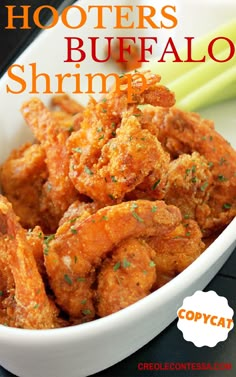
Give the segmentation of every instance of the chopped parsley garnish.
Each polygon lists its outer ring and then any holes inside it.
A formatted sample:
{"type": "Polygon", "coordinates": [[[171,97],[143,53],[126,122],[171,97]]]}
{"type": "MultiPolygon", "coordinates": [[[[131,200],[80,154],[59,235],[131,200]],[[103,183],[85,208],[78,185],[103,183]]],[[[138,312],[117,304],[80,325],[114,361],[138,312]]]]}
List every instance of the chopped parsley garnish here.
{"type": "Polygon", "coordinates": [[[223,209],[230,209],[232,206],[232,204],[228,203],[224,203],[223,205],[223,209]]]}
{"type": "Polygon", "coordinates": [[[81,299],[81,304],[83,305],[87,303],[87,299],[83,299],[82,301],[81,299]]]}
{"type": "Polygon", "coordinates": [[[70,230],[72,234],[77,234],[77,230],[75,228],[71,227],[70,230]]]}
{"type": "Polygon", "coordinates": [[[151,211],[153,213],[155,213],[157,210],[157,206],[152,206],[151,211]]]}
{"type": "Polygon", "coordinates": [[[132,211],[137,208],[138,208],[138,204],[134,202],[131,204],[131,209],[132,211]]]}
{"type": "Polygon", "coordinates": [[[156,265],[154,261],[150,261],[149,266],[151,267],[155,267],[156,265]]]}
{"type": "Polygon", "coordinates": [[[152,189],[153,190],[155,190],[157,187],[161,180],[159,179],[153,184],[152,189]]]}
{"type": "Polygon", "coordinates": [[[65,274],[64,277],[64,279],[66,282],[67,283],[70,285],[72,285],[72,281],[68,274],[65,274]]]}
{"type": "Polygon", "coordinates": [[[39,308],[39,304],[35,304],[33,307],[33,309],[38,309],[39,308]]]}
{"type": "MultiPolygon", "coordinates": [[[[185,177],[189,175],[191,172],[194,173],[196,172],[196,165],[194,165],[190,168],[187,168],[185,171],[185,177]]],[[[193,178],[195,178],[194,176],[193,178]]]]}
{"type": "Polygon", "coordinates": [[[208,182],[205,182],[205,184],[204,182],[200,188],[200,189],[203,193],[208,186],[208,182]]]}
{"type": "Polygon", "coordinates": [[[137,213],[133,211],[132,214],[132,215],[136,220],[140,222],[144,222],[144,221],[137,213]]]}
{"type": "Polygon", "coordinates": [[[72,224],[74,224],[79,217],[76,217],[71,219],[68,221],[72,224]]]}
{"type": "Polygon", "coordinates": [[[52,235],[46,236],[44,238],[44,242],[43,240],[44,246],[44,254],[47,255],[48,255],[49,249],[49,245],[50,241],[51,241],[55,238],[55,234],[50,234],[52,235]]]}
{"type": "Polygon", "coordinates": [[[91,314],[91,310],[87,309],[83,309],[85,310],[82,310],[82,314],[86,315],[90,315],[91,314]]]}
{"type": "Polygon", "coordinates": [[[113,269],[115,272],[120,268],[121,264],[119,261],[114,265],[113,269]]]}
{"type": "Polygon", "coordinates": [[[132,266],[131,265],[131,264],[125,257],[122,262],[122,266],[125,268],[132,266]]]}
{"type": "Polygon", "coordinates": [[[227,178],[223,175],[218,175],[218,180],[222,182],[227,181],[227,178]]]}
{"type": "Polygon", "coordinates": [[[111,176],[112,183],[113,182],[115,182],[116,184],[117,180],[115,176],[111,176]]]}
{"type": "Polygon", "coordinates": [[[87,174],[92,175],[93,175],[93,172],[88,168],[89,167],[85,165],[84,170],[87,174]]]}
{"type": "Polygon", "coordinates": [[[3,296],[3,292],[4,291],[0,290],[0,296],[3,296]]]}
{"type": "Polygon", "coordinates": [[[186,231],[186,235],[188,238],[191,234],[192,233],[188,231],[187,233],[186,231]]]}
{"type": "Polygon", "coordinates": [[[138,207],[137,203],[132,203],[131,206],[131,212],[133,217],[139,222],[144,222],[144,221],[135,211],[136,207],[137,209],[138,207]]]}
{"type": "Polygon", "coordinates": [[[75,147],[77,148],[73,148],[72,151],[78,153],[82,153],[82,149],[79,147],[75,147]]]}

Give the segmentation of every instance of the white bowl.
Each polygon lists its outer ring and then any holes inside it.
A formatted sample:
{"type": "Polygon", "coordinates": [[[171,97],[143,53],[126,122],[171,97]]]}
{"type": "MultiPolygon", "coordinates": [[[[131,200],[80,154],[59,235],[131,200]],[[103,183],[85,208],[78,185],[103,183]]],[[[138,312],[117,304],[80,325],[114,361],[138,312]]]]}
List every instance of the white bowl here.
{"type": "MultiPolygon", "coordinates": [[[[226,261],[235,247],[236,218],[231,223],[210,247],[190,266],[182,273],[173,280],[157,291],[131,306],[105,318],[81,325],[62,329],[36,331],[11,328],[0,326],[0,364],[5,368],[20,377],[82,377],[95,373],[116,363],[133,353],[157,335],[174,320],[184,298],[205,287],[226,261]]],[[[56,27],[41,34],[37,39],[22,55],[16,63],[25,65],[25,72],[24,77],[29,86],[31,81],[28,63],[37,62],[38,72],[46,72],[50,74],[76,71],[73,63],[64,63],[65,51],[64,36],[94,36],[98,35],[98,31],[90,28],[94,21],[90,21],[90,26],[84,27],[82,31],[68,30],[61,23],[56,27]]],[[[30,97],[27,91],[21,94],[6,94],[5,88],[10,79],[6,74],[1,81],[0,104],[1,102],[0,119],[0,162],[2,162],[13,148],[18,146],[30,136],[19,113],[19,108],[23,101],[30,97]]],[[[235,116],[235,100],[203,111],[203,115],[215,120],[217,129],[236,147],[235,129],[236,125],[235,116]]],[[[88,55],[86,62],[81,64],[80,74],[98,71],[103,72],[110,68],[104,64],[95,65],[88,55]]],[[[200,6],[194,10],[195,25],[188,25],[188,29],[182,29],[183,35],[194,35],[196,26],[201,28],[202,10],[200,6]]],[[[194,1],[181,1],[182,18],[189,18],[194,1]]],[[[209,1],[208,17],[213,19],[214,26],[220,23],[219,12],[214,12],[214,5],[209,1]]],[[[86,104],[88,96],[84,94],[77,98],[86,104]]],[[[39,95],[47,104],[50,95],[39,95]]],[[[113,19],[108,17],[106,21],[110,28],[113,24],[113,19]]],[[[82,0],[78,4],[83,7],[87,4],[87,0],[82,0]]],[[[104,35],[111,35],[115,31],[107,29],[104,35]]],[[[70,83],[65,89],[70,93],[70,83]]],[[[220,8],[225,9],[225,2],[220,8]]],[[[208,1],[204,1],[204,8],[208,1]]],[[[204,25],[205,32],[208,26],[204,25]]],[[[154,35],[152,30],[149,35],[154,35]]]]}

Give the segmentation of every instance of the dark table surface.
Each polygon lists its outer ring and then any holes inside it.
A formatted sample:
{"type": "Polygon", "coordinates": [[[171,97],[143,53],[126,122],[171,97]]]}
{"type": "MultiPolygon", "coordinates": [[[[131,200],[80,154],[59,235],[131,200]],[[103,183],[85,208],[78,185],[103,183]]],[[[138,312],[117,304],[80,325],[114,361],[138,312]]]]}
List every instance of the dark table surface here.
{"type": "MultiPolygon", "coordinates": [[[[191,343],[184,340],[182,334],[178,329],[176,325],[177,321],[175,321],[168,327],[162,333],[141,349],[126,359],[112,367],[95,375],[97,377],[140,377],[169,376],[188,377],[201,375],[205,377],[236,377],[236,333],[234,329],[230,332],[227,341],[218,343],[214,348],[204,347],[198,348],[191,343]],[[205,371],[141,371],[137,369],[140,362],[152,363],[181,362],[230,363],[232,364],[232,370],[216,371],[209,370],[205,371]]],[[[0,59],[0,77],[6,69],[34,38],[37,34],[38,30],[34,28],[31,30],[4,30],[4,21],[6,18],[6,13],[3,5],[8,5],[10,1],[3,1],[0,8],[0,44],[1,48],[0,59]]],[[[216,276],[205,289],[205,291],[213,290],[219,295],[227,298],[230,306],[236,313],[236,249],[227,262],[216,276]]],[[[20,5],[18,4],[31,5],[31,12],[40,5],[49,4],[49,1],[29,1],[27,0],[20,2],[16,0],[11,0],[11,5],[20,5]]],[[[0,377],[9,377],[13,375],[0,367],[0,377]]],[[[63,2],[59,0],[50,1],[50,5],[57,7],[63,2]]],[[[43,16],[45,20],[49,17],[46,11],[43,16]]]]}

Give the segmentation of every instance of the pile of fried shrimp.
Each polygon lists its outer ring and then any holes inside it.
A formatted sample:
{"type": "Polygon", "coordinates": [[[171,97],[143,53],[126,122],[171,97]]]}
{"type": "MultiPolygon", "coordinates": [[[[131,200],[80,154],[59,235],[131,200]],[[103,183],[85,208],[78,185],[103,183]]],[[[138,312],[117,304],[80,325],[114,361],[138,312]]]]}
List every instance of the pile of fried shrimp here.
{"type": "Polygon", "coordinates": [[[22,105],[21,111],[26,123],[33,133],[34,141],[28,142],[12,152],[1,166],[0,177],[1,186],[0,207],[0,324],[19,328],[40,329],[55,328],[79,324],[112,314],[136,302],[167,283],[191,264],[232,220],[236,213],[236,153],[227,141],[217,133],[211,120],[202,119],[198,114],[183,111],[175,107],[175,95],[160,83],[160,76],[144,70],[147,88],[140,93],[140,82],[136,75],[132,74],[133,99],[129,100],[127,94],[128,83],[125,74],[121,79],[120,92],[113,89],[99,101],[91,97],[86,108],[67,95],[55,96],[48,108],[39,98],[32,98],[22,105]]]}

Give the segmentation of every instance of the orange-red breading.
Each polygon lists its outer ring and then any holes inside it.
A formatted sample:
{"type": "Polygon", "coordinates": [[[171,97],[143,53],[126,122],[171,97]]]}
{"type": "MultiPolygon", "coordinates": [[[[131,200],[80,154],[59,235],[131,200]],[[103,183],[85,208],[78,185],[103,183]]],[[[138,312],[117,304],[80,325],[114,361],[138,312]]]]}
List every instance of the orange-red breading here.
{"type": "Polygon", "coordinates": [[[46,280],[46,272],[44,264],[44,258],[43,254],[44,244],[44,234],[42,230],[39,226],[37,226],[32,229],[29,229],[26,233],[27,242],[28,242],[30,250],[34,257],[37,265],[38,270],[41,276],[46,280]]]}
{"type": "Polygon", "coordinates": [[[106,259],[102,265],[101,269],[98,274],[97,281],[98,287],[96,291],[97,309],[98,316],[102,317],[116,312],[128,306],[141,299],[149,294],[156,280],[156,273],[155,264],[153,261],[155,254],[154,250],[142,239],[131,238],[124,241],[116,248],[111,253],[111,257],[106,259]]]}
{"type": "Polygon", "coordinates": [[[96,164],[86,164],[78,177],[77,166],[74,164],[75,160],[72,156],[72,168],[70,174],[72,180],[80,191],[105,205],[111,204],[122,201],[125,194],[131,191],[155,170],[156,176],[150,184],[150,190],[157,179],[161,179],[166,170],[159,169],[165,165],[166,155],[157,139],[147,130],[142,129],[138,120],[135,116],[127,114],[123,119],[120,127],[116,133],[116,137],[112,139],[102,147],[100,156],[96,164]]]}
{"type": "Polygon", "coordinates": [[[175,228],[176,229],[162,237],[152,237],[147,242],[155,252],[154,261],[156,265],[156,270],[157,276],[154,288],[156,289],[165,284],[190,265],[203,251],[205,246],[202,240],[202,234],[198,225],[194,220],[186,220],[175,228]]]}
{"type": "Polygon", "coordinates": [[[194,113],[186,112],[174,107],[169,109],[159,108],[154,109],[149,107],[144,110],[144,117],[145,121],[152,119],[152,130],[157,129],[156,134],[164,149],[170,153],[172,160],[183,154],[189,154],[197,152],[206,159],[213,179],[212,185],[209,191],[209,197],[206,203],[206,207],[205,211],[202,215],[201,227],[204,232],[204,236],[208,236],[213,233],[224,228],[233,218],[236,214],[236,152],[226,140],[215,130],[213,121],[201,118],[200,114],[194,113]]]}
{"type": "Polygon", "coordinates": [[[182,217],[177,207],[173,206],[167,206],[164,202],[160,201],[150,202],[152,201],[138,200],[140,201],[126,202],[101,209],[81,222],[78,218],[72,225],[70,222],[70,227],[65,223],[59,228],[55,236],[48,245],[48,251],[45,256],[45,264],[51,287],[54,292],[58,304],[73,317],[84,317],[89,319],[93,318],[95,313],[92,299],[93,295],[91,285],[95,280],[94,269],[100,265],[102,261],[111,250],[122,241],[130,237],[148,236],[155,235],[162,235],[171,231],[180,223],[182,217]],[[86,298],[87,314],[85,314],[83,302],[86,298]]]}
{"type": "Polygon", "coordinates": [[[45,153],[41,145],[27,143],[18,149],[13,151],[1,167],[0,175],[0,179],[3,193],[12,204],[15,212],[19,217],[22,225],[27,228],[31,228],[37,225],[44,225],[40,213],[40,198],[42,194],[43,186],[46,181],[48,176],[48,172],[45,160],[45,153]]]}
{"type": "Polygon", "coordinates": [[[56,319],[58,311],[53,302],[47,297],[42,279],[38,271],[34,256],[31,250],[30,245],[27,240],[25,231],[20,225],[16,216],[13,211],[10,203],[2,196],[0,196],[0,232],[6,243],[6,247],[8,255],[9,265],[14,281],[14,295],[9,295],[1,304],[6,306],[6,316],[5,320],[7,325],[14,327],[33,328],[51,328],[55,327],[56,319]]]}
{"type": "Polygon", "coordinates": [[[171,280],[193,262],[232,219],[236,213],[236,152],[215,130],[212,121],[202,119],[198,114],[185,112],[174,107],[175,95],[164,86],[160,85],[160,76],[145,70],[115,77],[119,82],[119,91],[116,84],[99,102],[91,98],[85,108],[67,95],[53,97],[51,104],[52,112],[39,99],[33,98],[22,105],[22,113],[36,139],[35,144],[28,143],[13,152],[3,164],[0,173],[1,189],[6,197],[0,196],[0,323],[15,327],[32,328],[49,328],[73,325],[111,314],[130,305],[171,280]]]}
{"type": "Polygon", "coordinates": [[[69,169],[69,157],[66,146],[66,142],[70,132],[66,129],[62,129],[59,124],[58,127],[52,114],[39,99],[34,98],[22,104],[22,113],[27,123],[32,130],[35,136],[40,143],[44,150],[46,155],[46,162],[48,170],[48,179],[43,188],[43,193],[40,205],[43,216],[48,227],[51,231],[55,230],[60,219],[69,206],[78,196],[78,194],[71,182],[68,175],[69,169]]]}
{"type": "Polygon", "coordinates": [[[170,163],[167,175],[167,181],[165,191],[165,202],[171,204],[175,204],[181,211],[184,218],[189,218],[194,219],[198,222],[200,226],[204,228],[205,217],[209,214],[210,210],[208,203],[213,183],[213,177],[207,160],[196,152],[191,155],[185,154],[181,155],[170,163]]]}
{"type": "Polygon", "coordinates": [[[210,196],[207,203],[210,209],[205,219],[203,228],[206,235],[221,229],[231,221],[236,214],[236,152],[231,146],[214,128],[214,122],[203,119],[198,114],[185,112],[178,109],[172,108],[168,114],[161,130],[162,138],[165,145],[172,155],[178,155],[185,152],[189,153],[196,151],[205,157],[211,168],[213,179],[213,186],[210,192],[210,196]]]}
{"type": "MultiPolygon", "coordinates": [[[[84,118],[79,131],[73,133],[68,141],[68,148],[71,152],[70,169],[70,177],[77,190],[100,202],[104,205],[120,202],[126,194],[133,190],[146,179],[144,185],[151,192],[156,182],[162,179],[166,169],[169,158],[162,148],[156,137],[150,133],[147,129],[143,129],[139,119],[141,112],[136,105],[148,103],[162,106],[171,106],[174,102],[174,95],[164,87],[158,85],[159,76],[146,72],[147,88],[140,93],[140,78],[133,74],[132,79],[133,89],[137,88],[137,92],[131,101],[127,98],[128,82],[126,77],[121,79],[121,89],[120,93],[112,91],[98,104],[92,99],[84,113],[84,118]]],[[[161,198],[159,194],[153,198],[161,198]]]]}

